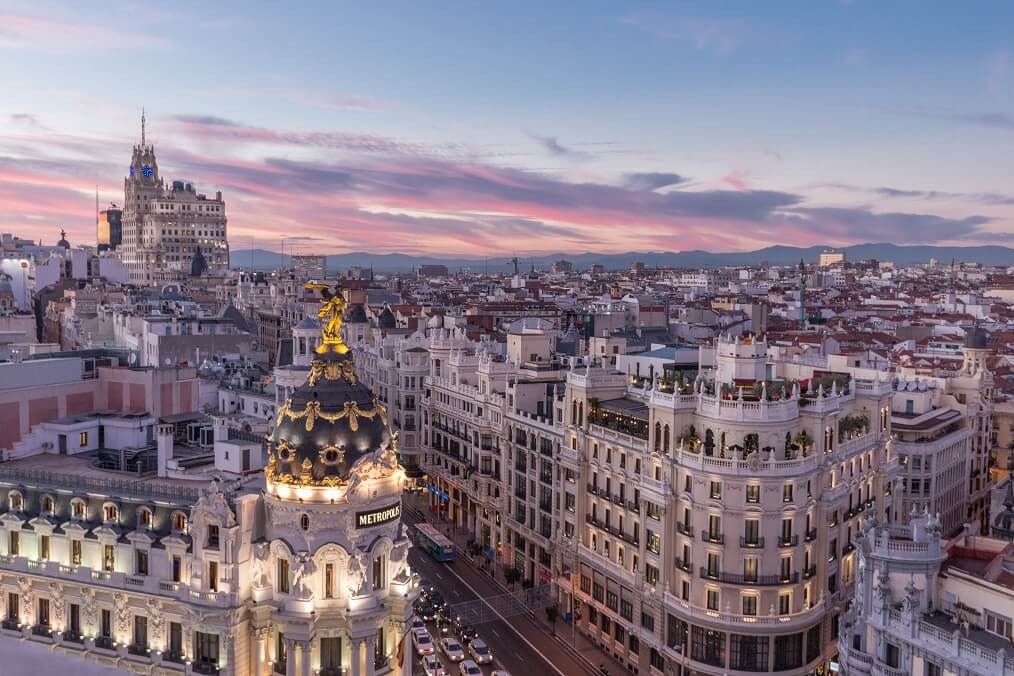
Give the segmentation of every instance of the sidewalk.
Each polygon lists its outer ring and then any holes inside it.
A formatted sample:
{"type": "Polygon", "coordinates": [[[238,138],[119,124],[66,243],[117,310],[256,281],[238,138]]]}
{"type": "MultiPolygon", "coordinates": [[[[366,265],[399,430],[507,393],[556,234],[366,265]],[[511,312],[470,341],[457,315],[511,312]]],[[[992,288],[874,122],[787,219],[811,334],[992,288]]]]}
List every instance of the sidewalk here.
{"type": "MultiPolygon", "coordinates": [[[[529,611],[529,615],[546,634],[551,634],[558,643],[594,669],[604,665],[610,675],[630,673],[628,669],[619,661],[595,644],[581,632],[575,630],[571,623],[562,621],[562,612],[554,627],[548,621],[544,612],[529,611]]],[[[457,545],[459,559],[467,562],[503,593],[510,593],[503,571],[503,566],[499,561],[489,562],[485,558],[477,560],[467,554],[468,533],[460,528],[453,528],[450,522],[428,511],[428,500],[426,496],[413,495],[408,503],[425,517],[426,521],[437,527],[457,545]]]]}

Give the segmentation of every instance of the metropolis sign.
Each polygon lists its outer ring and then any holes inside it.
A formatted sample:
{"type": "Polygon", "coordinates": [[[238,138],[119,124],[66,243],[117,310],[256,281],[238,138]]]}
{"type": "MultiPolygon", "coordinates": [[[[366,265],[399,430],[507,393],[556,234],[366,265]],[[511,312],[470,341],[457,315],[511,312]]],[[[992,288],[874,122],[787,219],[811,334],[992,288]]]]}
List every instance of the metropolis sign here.
{"type": "Polygon", "coordinates": [[[401,503],[396,504],[378,509],[369,511],[356,513],[356,528],[367,528],[383,524],[400,518],[401,514],[401,503]]]}

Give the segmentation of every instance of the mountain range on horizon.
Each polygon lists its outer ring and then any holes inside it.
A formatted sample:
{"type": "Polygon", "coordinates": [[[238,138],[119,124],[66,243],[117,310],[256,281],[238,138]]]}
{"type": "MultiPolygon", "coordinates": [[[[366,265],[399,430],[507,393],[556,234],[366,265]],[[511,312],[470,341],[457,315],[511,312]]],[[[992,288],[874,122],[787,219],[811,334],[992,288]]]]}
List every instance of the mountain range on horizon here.
{"type": "MultiPolygon", "coordinates": [[[[1014,265],[1014,248],[995,245],[956,247],[921,245],[904,246],[887,243],[867,243],[840,247],[822,245],[803,247],[776,245],[745,252],[710,252],[699,250],[676,252],[630,252],[610,254],[589,252],[577,254],[558,253],[519,257],[521,269],[547,269],[553,262],[563,259],[570,261],[576,270],[584,270],[595,264],[603,265],[606,270],[625,269],[638,260],[647,266],[699,268],[766,264],[780,266],[797,264],[801,259],[807,263],[816,263],[820,253],[829,250],[844,252],[850,261],[874,259],[903,265],[924,264],[934,259],[943,264],[952,261],[990,265],[1014,265]]],[[[415,255],[392,253],[351,252],[326,256],[328,273],[337,273],[354,266],[372,267],[376,273],[412,272],[422,265],[446,265],[451,272],[462,270],[502,273],[512,270],[513,263],[504,255],[483,258],[446,255],[415,255]]],[[[232,269],[270,270],[290,266],[290,255],[263,249],[247,249],[231,251],[230,260],[232,269]]]]}

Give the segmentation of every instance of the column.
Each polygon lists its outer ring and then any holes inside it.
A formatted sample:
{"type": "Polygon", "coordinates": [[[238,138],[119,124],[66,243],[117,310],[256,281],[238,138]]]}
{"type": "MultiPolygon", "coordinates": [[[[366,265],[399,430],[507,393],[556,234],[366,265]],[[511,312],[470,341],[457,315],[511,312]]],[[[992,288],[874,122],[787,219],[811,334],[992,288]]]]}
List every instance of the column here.
{"type": "Polygon", "coordinates": [[[252,671],[254,676],[264,676],[266,662],[267,638],[270,630],[267,628],[254,628],[255,641],[252,658],[252,671]]]}
{"type": "Polygon", "coordinates": [[[311,651],[312,643],[309,641],[299,641],[300,649],[300,670],[301,676],[310,676],[311,672],[312,650],[311,651]]]}
{"type": "Polygon", "coordinates": [[[373,676],[375,672],[375,660],[377,639],[376,635],[365,639],[366,649],[364,658],[365,666],[364,676],[373,676]]]}
{"type": "Polygon", "coordinates": [[[297,642],[292,639],[285,639],[286,651],[286,676],[298,676],[297,671],[297,642]]]}
{"type": "Polygon", "coordinates": [[[361,669],[361,639],[353,638],[350,637],[350,650],[351,656],[350,660],[351,664],[351,676],[363,676],[361,669]]]}

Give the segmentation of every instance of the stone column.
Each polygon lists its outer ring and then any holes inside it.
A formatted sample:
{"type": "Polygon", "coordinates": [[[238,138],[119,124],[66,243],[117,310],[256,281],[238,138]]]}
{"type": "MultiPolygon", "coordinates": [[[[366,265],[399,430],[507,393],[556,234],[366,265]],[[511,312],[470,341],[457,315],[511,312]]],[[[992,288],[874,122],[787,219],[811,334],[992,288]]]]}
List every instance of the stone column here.
{"type": "Polygon", "coordinates": [[[361,639],[350,637],[351,669],[350,676],[364,676],[361,671],[361,639]]]}
{"type": "Polygon", "coordinates": [[[284,639],[286,647],[286,676],[298,676],[297,669],[297,642],[293,639],[284,639]]]}
{"type": "Polygon", "coordinates": [[[301,649],[300,670],[301,676],[310,676],[311,672],[312,652],[312,641],[303,641],[299,644],[301,649]]]}
{"type": "Polygon", "coordinates": [[[366,648],[364,657],[365,667],[364,676],[373,676],[375,672],[375,661],[377,638],[376,636],[372,636],[365,639],[366,648]]]}
{"type": "Polygon", "coordinates": [[[253,676],[264,676],[265,672],[265,666],[267,662],[267,639],[270,632],[270,628],[254,628],[254,635],[255,639],[251,661],[253,676]]]}

